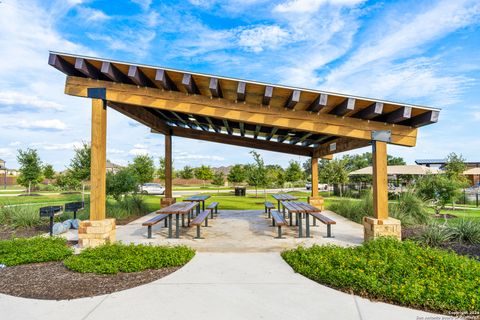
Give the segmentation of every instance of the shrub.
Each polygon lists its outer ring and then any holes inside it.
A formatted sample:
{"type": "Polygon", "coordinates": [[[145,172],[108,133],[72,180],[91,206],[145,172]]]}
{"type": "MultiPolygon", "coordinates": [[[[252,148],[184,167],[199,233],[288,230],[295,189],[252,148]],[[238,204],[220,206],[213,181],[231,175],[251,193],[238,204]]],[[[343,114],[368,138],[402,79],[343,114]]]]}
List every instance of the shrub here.
{"type": "Polygon", "coordinates": [[[27,238],[20,238],[9,240],[0,240],[0,263],[9,266],[31,263],[54,261],[60,261],[71,255],[72,255],[72,249],[67,246],[66,239],[54,237],[39,237],[27,238]]]}
{"type": "Polygon", "coordinates": [[[461,256],[449,251],[421,246],[412,241],[405,241],[401,242],[391,238],[380,238],[360,246],[347,248],[330,245],[326,246],[314,246],[308,249],[301,247],[283,252],[282,256],[289,265],[297,272],[315,281],[352,293],[383,301],[392,302],[409,307],[418,308],[440,312],[480,312],[480,300],[478,294],[480,283],[480,263],[470,258],[461,256]]]}
{"type": "Polygon", "coordinates": [[[419,241],[424,243],[430,246],[438,246],[448,242],[452,239],[452,235],[450,229],[446,225],[435,223],[433,223],[426,226],[423,230],[418,239],[419,241]]]}
{"type": "Polygon", "coordinates": [[[130,216],[137,216],[142,215],[148,212],[148,207],[141,195],[133,195],[129,196],[126,196],[114,202],[107,202],[107,215],[112,218],[121,219],[127,218],[130,216]]]}
{"type": "Polygon", "coordinates": [[[467,220],[463,219],[456,224],[450,227],[452,238],[459,241],[469,244],[480,244],[480,221],[467,220]]]}
{"type": "Polygon", "coordinates": [[[416,195],[413,191],[409,190],[410,191],[404,192],[398,197],[398,202],[389,204],[390,216],[401,220],[403,226],[408,226],[420,224],[425,224],[429,221],[430,217],[426,209],[424,201],[416,195]]]}
{"type": "Polygon", "coordinates": [[[169,267],[176,267],[184,265],[194,257],[195,251],[185,246],[168,247],[162,246],[140,245],[131,244],[127,245],[118,243],[114,244],[108,244],[94,248],[88,248],[84,250],[78,255],[67,258],[64,263],[67,268],[73,271],[84,273],[111,274],[115,274],[119,272],[137,272],[149,269],[157,269],[169,267]]]}
{"type": "MultiPolygon", "coordinates": [[[[409,191],[402,194],[397,202],[390,203],[389,208],[390,216],[401,220],[402,224],[407,226],[426,223],[429,219],[429,216],[423,201],[417,196],[413,192],[409,191]]],[[[373,216],[374,212],[373,205],[373,197],[371,192],[366,192],[359,201],[352,199],[341,199],[337,201],[332,201],[327,207],[328,209],[349,219],[358,223],[362,223],[363,216],[373,216]]]]}
{"type": "Polygon", "coordinates": [[[39,216],[38,209],[32,206],[14,205],[16,206],[6,206],[0,209],[0,224],[9,224],[15,227],[33,227],[41,224],[42,222],[39,216]]]}

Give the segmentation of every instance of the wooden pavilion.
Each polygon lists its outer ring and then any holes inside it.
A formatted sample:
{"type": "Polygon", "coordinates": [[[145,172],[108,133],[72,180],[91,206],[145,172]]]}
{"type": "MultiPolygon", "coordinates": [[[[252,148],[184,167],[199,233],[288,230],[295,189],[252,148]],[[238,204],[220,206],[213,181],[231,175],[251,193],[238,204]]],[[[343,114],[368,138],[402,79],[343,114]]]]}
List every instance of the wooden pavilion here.
{"type": "Polygon", "coordinates": [[[50,52],[48,63],[66,75],[65,94],[88,98],[92,101],[91,143],[92,149],[90,221],[100,221],[105,219],[106,150],[106,128],[107,106],[151,128],[152,132],[165,135],[166,184],[165,202],[172,203],[172,136],[215,142],[310,157],[312,162],[312,188],[310,200],[313,204],[318,198],[318,158],[332,159],[333,154],[371,145],[373,150],[373,196],[375,216],[364,221],[366,239],[382,233],[398,233],[400,229],[399,222],[388,217],[387,176],[387,143],[410,147],[415,146],[418,128],[438,121],[439,109],[354,96],[250,81],[152,66],[128,63],[55,52],[50,52]]]}

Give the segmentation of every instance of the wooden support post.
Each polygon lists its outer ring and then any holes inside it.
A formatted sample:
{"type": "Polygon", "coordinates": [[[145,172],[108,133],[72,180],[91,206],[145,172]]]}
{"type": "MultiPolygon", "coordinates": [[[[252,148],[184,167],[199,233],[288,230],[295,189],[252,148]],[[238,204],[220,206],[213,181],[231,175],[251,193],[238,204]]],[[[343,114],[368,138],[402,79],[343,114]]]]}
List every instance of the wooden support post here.
{"type": "Polygon", "coordinates": [[[105,212],[106,206],[106,128],[107,124],[106,119],[107,115],[106,110],[106,102],[102,99],[92,99],[91,141],[91,182],[90,205],[90,220],[103,220],[106,216],[105,212]]]}
{"type": "Polygon", "coordinates": [[[318,158],[316,157],[312,157],[311,160],[311,196],[314,197],[318,197],[318,158]]]}
{"type": "Polygon", "coordinates": [[[373,153],[373,198],[374,214],[376,219],[383,220],[388,218],[388,197],[387,174],[387,146],[386,142],[380,141],[372,141],[373,153]]]}
{"type": "Polygon", "coordinates": [[[172,138],[170,134],[166,134],[165,137],[165,198],[169,199],[172,198],[173,193],[172,192],[172,138]]]}

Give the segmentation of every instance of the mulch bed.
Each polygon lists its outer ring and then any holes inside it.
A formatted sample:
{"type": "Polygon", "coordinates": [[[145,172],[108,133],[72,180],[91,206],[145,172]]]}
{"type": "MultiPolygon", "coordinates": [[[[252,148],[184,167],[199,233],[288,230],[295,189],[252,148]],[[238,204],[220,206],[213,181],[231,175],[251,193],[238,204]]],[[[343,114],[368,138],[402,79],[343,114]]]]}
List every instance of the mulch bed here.
{"type": "Polygon", "coordinates": [[[13,228],[6,226],[0,226],[0,240],[7,240],[13,238],[11,237],[23,238],[27,238],[35,236],[49,232],[49,226],[47,225],[42,225],[38,226],[29,228],[13,228]]]}
{"type": "MultiPolygon", "coordinates": [[[[480,244],[473,245],[455,242],[446,243],[438,247],[442,249],[447,249],[451,250],[460,255],[467,255],[475,259],[480,260],[480,244]]],[[[422,227],[403,227],[402,230],[402,240],[406,240],[409,239],[413,240],[417,237],[422,233],[422,227]]]]}
{"type": "Polygon", "coordinates": [[[47,263],[41,263],[21,265],[0,269],[0,293],[27,298],[50,300],[74,299],[79,298],[96,296],[124,290],[154,281],[175,272],[179,267],[145,271],[132,273],[119,273],[115,275],[99,275],[91,273],[79,273],[68,270],[61,262],[49,262],[47,263]]]}

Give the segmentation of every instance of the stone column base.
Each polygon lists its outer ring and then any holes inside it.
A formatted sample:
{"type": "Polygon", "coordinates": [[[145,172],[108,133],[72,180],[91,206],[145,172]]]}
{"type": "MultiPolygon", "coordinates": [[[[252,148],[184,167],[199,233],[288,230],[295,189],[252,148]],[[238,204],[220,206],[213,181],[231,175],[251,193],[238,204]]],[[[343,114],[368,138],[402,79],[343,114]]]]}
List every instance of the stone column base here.
{"type": "Polygon", "coordinates": [[[167,207],[175,203],[176,203],[176,198],[161,198],[160,205],[161,208],[167,207]]]}
{"type": "Polygon", "coordinates": [[[78,231],[79,247],[82,248],[91,247],[95,247],[104,244],[108,242],[112,243],[115,242],[116,234],[116,226],[115,219],[105,219],[101,220],[87,220],[81,221],[79,227],[78,231]]]}
{"type": "Polygon", "coordinates": [[[324,210],[324,199],[322,196],[318,196],[314,197],[313,196],[309,196],[308,199],[308,203],[313,206],[319,209],[320,210],[324,210]]]}
{"type": "Polygon", "coordinates": [[[375,218],[369,217],[363,217],[364,233],[364,241],[372,240],[382,236],[389,236],[397,238],[399,240],[401,240],[401,221],[390,217],[386,219],[380,220],[375,218]]]}

